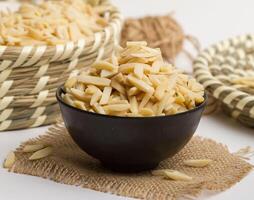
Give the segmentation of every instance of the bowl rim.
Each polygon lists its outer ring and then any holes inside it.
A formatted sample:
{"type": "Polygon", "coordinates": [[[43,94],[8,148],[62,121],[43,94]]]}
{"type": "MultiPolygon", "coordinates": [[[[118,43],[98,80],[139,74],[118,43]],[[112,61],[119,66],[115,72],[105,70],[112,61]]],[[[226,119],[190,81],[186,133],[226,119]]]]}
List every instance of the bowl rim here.
{"type": "Polygon", "coordinates": [[[208,99],[206,92],[205,92],[204,96],[204,100],[201,104],[194,108],[190,110],[183,112],[171,115],[161,116],[143,117],[131,117],[119,116],[107,115],[96,113],[90,112],[83,110],[79,109],[68,104],[64,102],[61,96],[62,93],[64,93],[63,85],[59,87],[58,88],[56,92],[56,97],[58,101],[59,104],[59,102],[62,104],[70,108],[82,113],[91,115],[95,117],[109,118],[116,119],[121,119],[138,120],[153,119],[172,118],[176,116],[179,116],[189,114],[201,109],[204,108],[207,103],[207,99],[208,99]]]}

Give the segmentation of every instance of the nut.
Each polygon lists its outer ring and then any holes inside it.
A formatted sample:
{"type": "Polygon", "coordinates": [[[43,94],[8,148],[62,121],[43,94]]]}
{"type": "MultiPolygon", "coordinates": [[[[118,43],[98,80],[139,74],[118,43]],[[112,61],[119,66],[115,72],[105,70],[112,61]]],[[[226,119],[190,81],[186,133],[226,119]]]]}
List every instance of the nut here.
{"type": "Polygon", "coordinates": [[[52,154],[53,148],[51,147],[47,147],[45,148],[35,152],[30,158],[29,156],[29,160],[38,160],[46,157],[52,154]]]}
{"type": "Polygon", "coordinates": [[[15,162],[15,156],[14,152],[10,152],[7,156],[4,162],[3,167],[8,169],[12,167],[15,162]]]}
{"type": "Polygon", "coordinates": [[[152,174],[156,176],[162,176],[167,179],[170,179],[178,181],[188,181],[192,180],[192,177],[189,176],[185,174],[175,170],[163,169],[165,170],[156,170],[152,171],[152,174]]]}
{"type": "Polygon", "coordinates": [[[195,167],[200,168],[205,167],[211,163],[213,161],[209,159],[200,159],[198,160],[188,160],[184,161],[184,164],[187,166],[191,167],[195,167]]]}

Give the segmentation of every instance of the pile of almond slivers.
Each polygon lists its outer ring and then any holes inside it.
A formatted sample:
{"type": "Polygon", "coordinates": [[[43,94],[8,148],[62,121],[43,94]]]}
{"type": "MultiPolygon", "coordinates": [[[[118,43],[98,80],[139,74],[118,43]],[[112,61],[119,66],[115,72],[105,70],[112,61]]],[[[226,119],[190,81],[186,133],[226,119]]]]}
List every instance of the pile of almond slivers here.
{"type": "Polygon", "coordinates": [[[86,111],[109,115],[131,117],[143,117],[171,115],[187,111],[194,108],[199,105],[204,101],[204,88],[194,79],[183,73],[170,64],[163,61],[160,49],[154,49],[147,47],[147,42],[127,42],[126,48],[120,50],[117,55],[112,54],[111,58],[101,61],[95,62],[89,69],[82,72],[77,76],[73,77],[66,81],[65,86],[65,93],[62,97],[67,104],[86,111]]]}
{"type": "Polygon", "coordinates": [[[16,12],[4,11],[0,12],[0,45],[13,46],[38,45],[51,45],[64,44],[70,41],[74,41],[91,36],[96,32],[101,31],[108,24],[108,20],[101,15],[103,8],[99,6],[97,7],[93,7],[84,0],[63,0],[59,1],[45,1],[40,4],[26,3],[22,3],[16,12]]]}

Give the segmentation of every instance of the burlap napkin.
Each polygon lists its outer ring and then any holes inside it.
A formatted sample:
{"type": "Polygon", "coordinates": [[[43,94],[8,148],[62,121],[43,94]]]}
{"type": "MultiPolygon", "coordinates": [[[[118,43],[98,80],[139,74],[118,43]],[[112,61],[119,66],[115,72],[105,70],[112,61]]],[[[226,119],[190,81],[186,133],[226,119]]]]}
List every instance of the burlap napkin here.
{"type": "Polygon", "coordinates": [[[153,176],[150,172],[146,172],[134,174],[124,174],[112,172],[102,167],[98,161],[88,156],[77,147],[70,137],[62,123],[50,128],[47,134],[35,139],[30,140],[24,144],[41,144],[50,145],[54,148],[52,156],[36,161],[29,161],[28,158],[31,154],[22,152],[23,143],[16,151],[16,161],[10,171],[22,174],[27,174],[44,178],[50,179],[56,182],[88,188],[102,192],[107,192],[118,195],[143,199],[151,199],[155,200],[170,199],[176,199],[180,197],[192,196],[196,196],[204,189],[219,191],[227,189],[242,179],[252,168],[252,166],[235,155],[229,153],[227,147],[212,140],[199,137],[194,137],[191,141],[182,151],[172,158],[164,161],[160,164],[159,169],[174,169],[185,173],[194,178],[190,181],[176,181],[166,180],[160,177],[153,176]],[[187,159],[199,159],[202,158],[208,158],[213,160],[212,164],[204,168],[197,168],[187,167],[183,165],[183,161],[187,159]]]}

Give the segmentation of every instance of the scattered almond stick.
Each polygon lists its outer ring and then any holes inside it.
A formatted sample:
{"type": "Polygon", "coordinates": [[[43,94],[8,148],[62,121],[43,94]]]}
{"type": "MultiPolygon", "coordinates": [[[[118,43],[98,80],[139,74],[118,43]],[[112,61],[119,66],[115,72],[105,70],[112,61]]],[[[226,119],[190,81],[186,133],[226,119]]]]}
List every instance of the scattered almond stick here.
{"type": "Polygon", "coordinates": [[[116,66],[115,66],[111,63],[104,61],[99,61],[95,62],[92,66],[93,67],[96,69],[102,70],[113,71],[118,67],[116,66]]]}
{"type": "Polygon", "coordinates": [[[152,174],[156,176],[161,176],[167,179],[170,179],[178,181],[188,181],[192,180],[192,177],[189,176],[185,174],[175,170],[164,169],[162,170],[156,170],[152,171],[152,174]]]}
{"type": "Polygon", "coordinates": [[[200,168],[208,166],[212,161],[213,160],[207,159],[200,159],[198,160],[188,160],[184,161],[184,165],[191,167],[195,167],[200,168]]]}
{"type": "Polygon", "coordinates": [[[76,77],[72,77],[70,78],[66,81],[66,82],[64,86],[66,87],[64,88],[70,88],[74,87],[77,82],[77,78],[76,77]]]}
{"type": "Polygon", "coordinates": [[[100,100],[100,104],[103,105],[107,104],[109,100],[112,90],[112,88],[110,87],[105,87],[103,91],[102,96],[100,100]]]}
{"type": "Polygon", "coordinates": [[[3,167],[8,169],[12,167],[15,161],[15,156],[14,152],[10,152],[7,156],[4,162],[3,167]]]}
{"type": "Polygon", "coordinates": [[[26,153],[32,152],[35,152],[44,148],[44,145],[40,144],[36,144],[34,145],[25,145],[23,149],[21,150],[26,153]]]}
{"type": "Polygon", "coordinates": [[[34,152],[30,158],[29,156],[29,160],[38,160],[46,157],[52,154],[53,148],[51,147],[47,147],[45,148],[40,150],[35,152],[35,154],[34,152]]]}
{"type": "Polygon", "coordinates": [[[254,156],[254,149],[249,146],[245,147],[241,149],[234,153],[234,155],[239,156],[237,157],[247,160],[251,159],[249,158],[253,156],[254,156]]]}
{"type": "Polygon", "coordinates": [[[143,109],[139,109],[141,110],[139,111],[142,116],[154,116],[154,113],[152,109],[148,108],[141,108],[143,109]]]}
{"type": "Polygon", "coordinates": [[[82,82],[81,83],[94,85],[99,86],[110,86],[111,80],[106,78],[102,78],[93,76],[85,75],[81,75],[78,77],[78,81],[82,82]]]}

